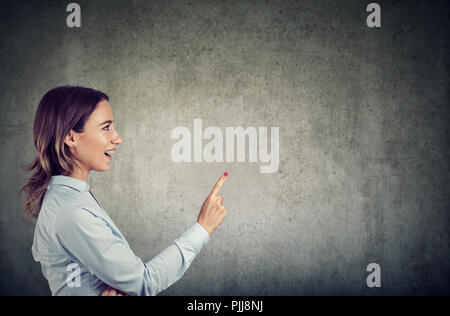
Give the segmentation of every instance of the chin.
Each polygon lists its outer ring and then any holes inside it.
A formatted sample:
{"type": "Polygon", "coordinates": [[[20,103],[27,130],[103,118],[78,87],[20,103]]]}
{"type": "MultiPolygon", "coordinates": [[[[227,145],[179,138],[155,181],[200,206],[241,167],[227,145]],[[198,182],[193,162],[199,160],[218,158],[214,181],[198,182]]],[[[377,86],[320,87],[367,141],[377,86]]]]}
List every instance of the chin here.
{"type": "Polygon", "coordinates": [[[103,166],[98,168],[93,169],[98,172],[102,172],[106,171],[110,169],[110,167],[108,164],[107,166],[103,166]]]}

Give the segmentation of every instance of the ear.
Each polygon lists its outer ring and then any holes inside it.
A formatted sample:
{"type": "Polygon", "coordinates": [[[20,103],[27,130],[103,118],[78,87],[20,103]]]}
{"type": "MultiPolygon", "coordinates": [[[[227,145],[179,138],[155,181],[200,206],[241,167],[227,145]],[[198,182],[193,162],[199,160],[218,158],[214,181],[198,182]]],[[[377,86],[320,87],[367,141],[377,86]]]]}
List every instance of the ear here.
{"type": "Polygon", "coordinates": [[[75,147],[76,145],[76,143],[73,130],[70,130],[68,134],[66,136],[64,141],[67,146],[70,147],[75,147]]]}

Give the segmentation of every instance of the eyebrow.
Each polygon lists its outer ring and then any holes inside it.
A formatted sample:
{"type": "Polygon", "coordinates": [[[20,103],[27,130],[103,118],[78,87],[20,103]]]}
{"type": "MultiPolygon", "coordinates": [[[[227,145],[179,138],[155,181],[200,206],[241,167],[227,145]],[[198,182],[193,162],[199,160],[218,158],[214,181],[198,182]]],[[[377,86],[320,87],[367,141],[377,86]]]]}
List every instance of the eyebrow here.
{"type": "Polygon", "coordinates": [[[98,126],[101,126],[108,123],[113,123],[113,121],[112,120],[109,120],[105,121],[98,126]]]}

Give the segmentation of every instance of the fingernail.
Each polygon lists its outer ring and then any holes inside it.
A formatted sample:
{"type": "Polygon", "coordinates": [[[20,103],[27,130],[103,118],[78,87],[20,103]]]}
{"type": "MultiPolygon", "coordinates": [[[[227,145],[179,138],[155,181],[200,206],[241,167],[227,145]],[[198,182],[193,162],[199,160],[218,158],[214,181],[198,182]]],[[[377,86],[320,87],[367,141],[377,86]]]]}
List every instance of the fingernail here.
{"type": "Polygon", "coordinates": [[[228,172],[225,172],[224,175],[226,178],[228,176],[228,172]]]}

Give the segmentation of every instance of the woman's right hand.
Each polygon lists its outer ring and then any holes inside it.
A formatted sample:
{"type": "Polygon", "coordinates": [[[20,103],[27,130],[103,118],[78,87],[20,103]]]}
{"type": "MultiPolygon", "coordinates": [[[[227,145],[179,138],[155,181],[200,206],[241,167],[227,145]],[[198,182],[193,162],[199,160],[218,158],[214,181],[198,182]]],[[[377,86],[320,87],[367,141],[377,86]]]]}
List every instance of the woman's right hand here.
{"type": "Polygon", "coordinates": [[[224,182],[229,173],[225,172],[220,178],[209,195],[204,202],[199,213],[197,222],[210,234],[222,223],[227,214],[227,212],[222,204],[224,199],[218,193],[224,182]]]}

